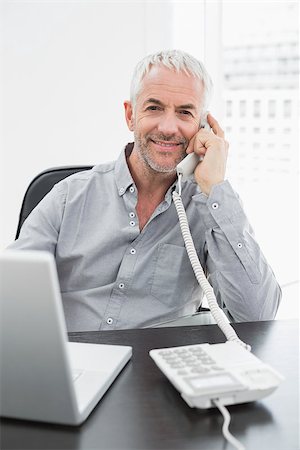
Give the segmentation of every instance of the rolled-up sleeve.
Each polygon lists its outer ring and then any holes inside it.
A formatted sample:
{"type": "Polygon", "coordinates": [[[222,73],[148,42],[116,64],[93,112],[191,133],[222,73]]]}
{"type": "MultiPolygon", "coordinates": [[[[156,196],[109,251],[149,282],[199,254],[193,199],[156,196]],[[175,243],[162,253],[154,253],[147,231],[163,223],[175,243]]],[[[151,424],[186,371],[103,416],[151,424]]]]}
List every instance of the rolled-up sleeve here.
{"type": "Polygon", "coordinates": [[[268,320],[275,318],[281,297],[281,291],[273,273],[255,239],[254,234],[237,195],[232,188],[230,182],[226,181],[215,186],[208,197],[203,194],[195,195],[194,200],[199,203],[206,204],[206,208],[201,208],[206,229],[205,236],[206,269],[218,301],[221,307],[236,321],[268,320]]]}

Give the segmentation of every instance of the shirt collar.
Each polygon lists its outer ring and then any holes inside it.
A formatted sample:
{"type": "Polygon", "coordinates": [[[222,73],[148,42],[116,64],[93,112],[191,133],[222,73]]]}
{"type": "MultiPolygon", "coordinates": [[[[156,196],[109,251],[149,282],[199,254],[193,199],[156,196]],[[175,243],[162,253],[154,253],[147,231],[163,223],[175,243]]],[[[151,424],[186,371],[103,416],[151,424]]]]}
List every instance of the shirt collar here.
{"type": "Polygon", "coordinates": [[[134,143],[129,143],[124,148],[116,162],[115,169],[115,177],[116,183],[118,190],[119,195],[122,196],[130,186],[134,184],[133,180],[128,167],[126,159],[130,154],[133,148],[134,143]]]}
{"type": "MultiPolygon", "coordinates": [[[[115,169],[115,175],[116,183],[119,195],[122,196],[127,190],[131,186],[135,184],[133,180],[127,164],[127,159],[131,153],[133,149],[134,143],[128,143],[123,150],[120,155],[116,162],[115,169]]],[[[176,180],[170,187],[166,193],[165,197],[165,201],[170,205],[172,198],[172,193],[177,186],[178,181],[176,180]]]]}

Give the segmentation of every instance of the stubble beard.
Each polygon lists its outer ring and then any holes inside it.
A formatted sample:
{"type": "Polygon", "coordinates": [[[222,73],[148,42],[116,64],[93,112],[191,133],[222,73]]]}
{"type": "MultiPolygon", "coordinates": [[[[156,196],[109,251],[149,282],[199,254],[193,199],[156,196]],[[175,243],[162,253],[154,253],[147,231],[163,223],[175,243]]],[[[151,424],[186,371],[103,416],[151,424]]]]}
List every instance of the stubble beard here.
{"type": "MultiPolygon", "coordinates": [[[[186,150],[188,146],[189,142],[186,138],[180,138],[172,136],[168,136],[161,134],[158,135],[148,134],[143,137],[139,135],[135,134],[135,142],[137,145],[139,150],[138,153],[139,156],[146,165],[149,168],[153,171],[156,172],[168,174],[172,174],[176,172],[176,167],[179,163],[186,155],[186,150]],[[171,166],[169,162],[165,164],[157,162],[152,155],[151,148],[151,144],[153,140],[156,141],[162,141],[166,142],[171,141],[181,145],[182,149],[178,157],[171,166]]],[[[166,158],[171,155],[166,150],[165,154],[166,158]]],[[[164,152],[161,152],[161,155],[164,155],[164,152]]]]}

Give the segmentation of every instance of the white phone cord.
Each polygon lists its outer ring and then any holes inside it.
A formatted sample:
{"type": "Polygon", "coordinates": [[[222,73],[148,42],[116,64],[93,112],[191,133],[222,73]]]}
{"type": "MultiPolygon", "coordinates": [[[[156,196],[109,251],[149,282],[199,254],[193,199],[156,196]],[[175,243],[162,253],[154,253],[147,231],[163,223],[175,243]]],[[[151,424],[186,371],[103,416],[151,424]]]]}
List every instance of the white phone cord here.
{"type": "Polygon", "coordinates": [[[224,436],[227,441],[232,444],[235,449],[239,450],[245,450],[245,447],[230,433],[229,429],[229,425],[231,418],[229,411],[227,409],[220,400],[215,399],[213,401],[223,416],[224,420],[222,430],[224,436]]]}
{"type": "Polygon", "coordinates": [[[206,278],[198,257],[190,231],[186,214],[181,198],[181,184],[179,179],[179,193],[173,190],[173,199],[177,212],[181,230],[184,241],[189,258],[197,280],[203,290],[208,302],[208,305],[212,314],[218,325],[229,341],[234,341],[241,345],[250,351],[252,347],[240,340],[235,331],[230,324],[226,316],[219,306],[218,304],[212,287],[206,278]]]}

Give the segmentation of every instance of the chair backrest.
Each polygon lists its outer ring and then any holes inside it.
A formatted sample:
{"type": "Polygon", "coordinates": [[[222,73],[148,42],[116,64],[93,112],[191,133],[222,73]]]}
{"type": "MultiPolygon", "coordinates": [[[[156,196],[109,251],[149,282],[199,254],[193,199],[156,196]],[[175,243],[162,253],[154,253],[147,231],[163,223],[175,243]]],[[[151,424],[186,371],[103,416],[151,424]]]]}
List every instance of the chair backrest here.
{"type": "Polygon", "coordinates": [[[28,187],[24,196],[20,213],[17,231],[15,239],[19,238],[19,235],[23,222],[35,207],[42,199],[52,188],[54,185],[63,179],[77,172],[86,170],[90,170],[93,166],[84,165],[86,166],[70,166],[58,167],[50,168],[42,172],[35,177],[32,181],[28,187]]]}

